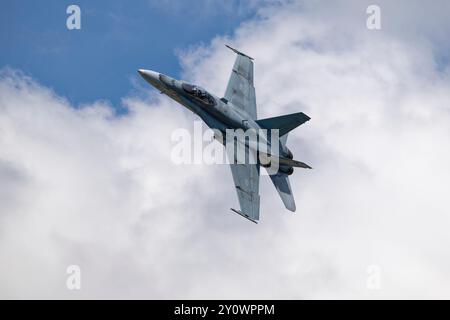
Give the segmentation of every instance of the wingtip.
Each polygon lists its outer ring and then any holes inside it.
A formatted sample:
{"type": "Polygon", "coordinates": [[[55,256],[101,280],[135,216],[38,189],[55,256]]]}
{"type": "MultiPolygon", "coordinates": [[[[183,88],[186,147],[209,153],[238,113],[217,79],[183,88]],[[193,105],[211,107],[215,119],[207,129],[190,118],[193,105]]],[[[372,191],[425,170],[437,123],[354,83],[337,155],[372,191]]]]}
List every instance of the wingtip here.
{"type": "Polygon", "coordinates": [[[256,224],[258,224],[258,221],[256,220],[251,219],[250,217],[239,210],[233,209],[235,208],[230,208],[230,210],[236,213],[250,221],[256,224]]]}
{"type": "Polygon", "coordinates": [[[252,60],[253,60],[255,59],[251,57],[246,54],[245,54],[238,50],[232,47],[227,44],[225,44],[226,47],[238,54],[246,57],[252,60]]]}

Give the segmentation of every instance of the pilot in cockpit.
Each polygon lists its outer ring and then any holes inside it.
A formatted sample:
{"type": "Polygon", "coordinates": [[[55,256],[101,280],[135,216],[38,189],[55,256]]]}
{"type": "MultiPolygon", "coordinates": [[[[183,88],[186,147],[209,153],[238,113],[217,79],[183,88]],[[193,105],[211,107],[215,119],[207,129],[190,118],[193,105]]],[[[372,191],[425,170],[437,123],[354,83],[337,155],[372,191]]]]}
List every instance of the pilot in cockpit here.
{"type": "Polygon", "coordinates": [[[183,83],[182,86],[183,90],[202,101],[202,102],[207,104],[210,105],[214,105],[215,103],[215,99],[205,90],[198,86],[193,85],[185,83],[183,83]]]}

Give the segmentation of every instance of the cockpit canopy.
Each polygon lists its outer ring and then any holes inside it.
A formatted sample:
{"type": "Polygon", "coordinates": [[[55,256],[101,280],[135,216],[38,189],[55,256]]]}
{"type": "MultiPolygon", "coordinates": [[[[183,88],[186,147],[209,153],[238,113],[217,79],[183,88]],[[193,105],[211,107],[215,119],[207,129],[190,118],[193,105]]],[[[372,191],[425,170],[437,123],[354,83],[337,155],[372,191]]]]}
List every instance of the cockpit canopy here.
{"type": "Polygon", "coordinates": [[[182,87],[184,91],[198,99],[202,102],[208,105],[213,105],[215,104],[215,100],[207,91],[202,88],[198,86],[185,83],[184,84],[183,82],[182,87]]]}

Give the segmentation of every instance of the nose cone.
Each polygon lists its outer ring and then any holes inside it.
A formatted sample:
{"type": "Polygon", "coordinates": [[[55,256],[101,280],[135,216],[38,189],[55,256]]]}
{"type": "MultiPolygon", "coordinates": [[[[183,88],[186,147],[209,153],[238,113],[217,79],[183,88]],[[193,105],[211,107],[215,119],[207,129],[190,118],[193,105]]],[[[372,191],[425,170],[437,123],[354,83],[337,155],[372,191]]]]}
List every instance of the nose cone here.
{"type": "Polygon", "coordinates": [[[156,72],[151,70],[139,69],[138,72],[144,79],[152,85],[154,86],[158,86],[160,85],[160,81],[159,76],[160,74],[156,72]]]}

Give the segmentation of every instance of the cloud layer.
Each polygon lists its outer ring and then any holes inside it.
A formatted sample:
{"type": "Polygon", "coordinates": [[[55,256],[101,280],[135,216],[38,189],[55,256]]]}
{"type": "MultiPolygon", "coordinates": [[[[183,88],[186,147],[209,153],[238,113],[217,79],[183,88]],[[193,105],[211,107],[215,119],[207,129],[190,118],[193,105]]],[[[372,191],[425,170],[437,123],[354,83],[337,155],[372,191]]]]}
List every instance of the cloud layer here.
{"type": "Polygon", "coordinates": [[[131,112],[117,118],[108,104],[100,102],[78,108],[18,70],[2,69],[0,81],[0,296],[4,298],[431,298],[450,298],[449,209],[447,192],[449,188],[450,80],[446,55],[449,5],[424,8],[424,4],[404,2],[411,15],[402,14],[402,3],[379,2],[382,9],[382,31],[366,30],[365,3],[359,1],[329,2],[318,1],[306,3],[265,4],[257,18],[240,26],[232,36],[215,38],[209,45],[193,47],[180,54],[185,79],[198,83],[220,95],[224,90],[235,56],[222,45],[228,43],[255,57],[255,77],[259,118],[299,111],[305,112],[313,119],[290,135],[289,144],[296,158],[314,166],[312,171],[297,170],[291,180],[297,202],[297,213],[293,215],[284,208],[268,178],[261,177],[261,224],[253,225],[228,210],[238,204],[227,165],[175,165],[170,162],[170,134],[177,127],[192,129],[196,117],[166,98],[152,94],[147,98],[126,97],[123,103],[131,112]],[[82,271],[82,291],[66,290],[66,266],[78,264],[82,271]],[[381,290],[369,290],[367,269],[372,264],[381,269],[381,290]],[[433,19],[418,19],[424,11],[434,15],[433,19]]]}

